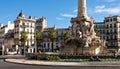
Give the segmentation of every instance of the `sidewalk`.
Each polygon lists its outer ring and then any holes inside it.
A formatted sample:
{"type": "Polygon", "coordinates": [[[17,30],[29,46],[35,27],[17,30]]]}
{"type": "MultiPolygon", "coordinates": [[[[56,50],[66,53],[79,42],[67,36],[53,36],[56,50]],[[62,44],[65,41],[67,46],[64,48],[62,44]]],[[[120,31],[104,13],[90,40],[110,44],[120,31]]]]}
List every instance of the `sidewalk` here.
{"type": "Polygon", "coordinates": [[[7,59],[4,61],[14,63],[24,64],[33,65],[41,65],[54,66],[120,66],[120,62],[57,62],[43,61],[32,60],[18,59],[7,59]]]}

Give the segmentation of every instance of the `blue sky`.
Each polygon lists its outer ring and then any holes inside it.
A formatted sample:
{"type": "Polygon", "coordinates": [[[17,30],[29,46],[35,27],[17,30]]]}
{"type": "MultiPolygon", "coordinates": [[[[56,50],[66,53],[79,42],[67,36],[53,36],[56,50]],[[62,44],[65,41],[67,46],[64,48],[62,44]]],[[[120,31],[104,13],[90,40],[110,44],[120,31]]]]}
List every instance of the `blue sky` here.
{"type": "MultiPolygon", "coordinates": [[[[71,17],[76,17],[77,13],[77,0],[0,0],[0,23],[8,24],[7,23],[8,19],[9,20],[13,22],[21,10],[23,11],[26,17],[28,17],[30,15],[33,17],[42,18],[40,17],[45,16],[47,19],[47,25],[50,26],[56,25],[56,27],[62,28],[67,27],[71,25],[70,21],[71,17]]],[[[118,0],[87,0],[87,10],[88,10],[87,12],[89,17],[93,17],[96,22],[99,22],[104,20],[104,17],[106,17],[110,15],[120,15],[120,1],[118,0]]]]}

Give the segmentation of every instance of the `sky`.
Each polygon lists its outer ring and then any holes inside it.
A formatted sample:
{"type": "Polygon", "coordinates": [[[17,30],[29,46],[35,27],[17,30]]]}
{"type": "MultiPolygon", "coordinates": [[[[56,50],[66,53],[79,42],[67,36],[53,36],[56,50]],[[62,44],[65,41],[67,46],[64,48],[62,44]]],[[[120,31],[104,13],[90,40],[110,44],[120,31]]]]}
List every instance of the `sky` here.
{"type": "MultiPolygon", "coordinates": [[[[70,26],[71,25],[70,21],[72,17],[76,17],[77,15],[78,0],[0,0],[0,23],[3,23],[5,26],[7,23],[7,21],[11,21],[14,22],[14,21],[20,12],[22,10],[24,13],[26,17],[32,16],[33,17],[41,18],[42,16],[46,17],[47,21],[47,26],[54,26],[54,25],[58,28],[65,28],[70,26]]],[[[107,17],[111,15],[120,15],[120,1],[118,0],[87,0],[87,13],[89,17],[93,17],[96,23],[97,22],[101,22],[103,21],[105,17],[107,17]]]]}

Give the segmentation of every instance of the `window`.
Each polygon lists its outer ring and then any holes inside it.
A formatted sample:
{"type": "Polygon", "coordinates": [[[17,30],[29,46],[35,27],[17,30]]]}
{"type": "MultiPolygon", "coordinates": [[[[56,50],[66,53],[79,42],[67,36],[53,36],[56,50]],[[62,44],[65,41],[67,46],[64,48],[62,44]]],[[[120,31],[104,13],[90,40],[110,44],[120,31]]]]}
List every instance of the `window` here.
{"type": "Polygon", "coordinates": [[[107,41],[109,39],[108,35],[107,37],[107,41]]]}
{"type": "Polygon", "coordinates": [[[44,42],[44,49],[46,45],[44,42]]]}
{"type": "Polygon", "coordinates": [[[109,28],[109,25],[107,23],[107,28],[109,28]]]}
{"type": "Polygon", "coordinates": [[[118,25],[114,24],[114,28],[118,27],[116,26],[118,25]]]}
{"type": "Polygon", "coordinates": [[[27,29],[28,34],[29,33],[29,29],[27,29]]]}
{"type": "Polygon", "coordinates": [[[49,47],[49,42],[48,44],[48,49],[49,47]]]}
{"type": "Polygon", "coordinates": [[[110,24],[110,28],[112,28],[112,24],[110,24]]]}
{"type": "Polygon", "coordinates": [[[23,23],[22,23],[24,27],[25,25],[24,21],[23,23]]]}
{"type": "Polygon", "coordinates": [[[106,19],[106,22],[109,22],[109,19],[106,19]]]}
{"type": "Polygon", "coordinates": [[[113,37],[113,36],[111,36],[110,38],[112,41],[113,37]]]}
{"type": "Polygon", "coordinates": [[[115,39],[116,41],[117,37],[115,34],[115,39]]]}
{"type": "Polygon", "coordinates": [[[27,23],[27,26],[29,26],[29,23],[27,23]]]}
{"type": "Polygon", "coordinates": [[[105,34],[105,30],[103,30],[103,34],[105,34]]]}
{"type": "Polygon", "coordinates": [[[109,34],[109,30],[107,30],[107,34],[109,34]]]}
{"type": "Polygon", "coordinates": [[[112,23],[112,18],[110,20],[112,23]]]}
{"type": "Polygon", "coordinates": [[[112,30],[110,32],[112,35],[112,30]]]}
{"type": "Polygon", "coordinates": [[[32,33],[32,28],[31,30],[31,35],[32,33]]]}
{"type": "Polygon", "coordinates": [[[113,21],[117,21],[117,18],[114,18],[113,21]]]}
{"type": "Polygon", "coordinates": [[[117,31],[118,30],[114,29],[114,33],[117,33],[117,31]]]}

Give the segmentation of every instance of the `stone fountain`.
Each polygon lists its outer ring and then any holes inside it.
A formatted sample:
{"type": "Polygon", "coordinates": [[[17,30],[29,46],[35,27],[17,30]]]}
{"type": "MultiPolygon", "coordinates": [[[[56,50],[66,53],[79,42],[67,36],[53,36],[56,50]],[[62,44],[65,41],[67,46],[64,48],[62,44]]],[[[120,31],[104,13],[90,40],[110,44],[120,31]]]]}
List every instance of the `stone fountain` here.
{"type": "Polygon", "coordinates": [[[72,26],[71,27],[71,31],[70,38],[67,40],[65,42],[64,46],[65,46],[63,50],[62,51],[62,55],[63,53],[65,54],[69,54],[74,55],[72,54],[79,55],[97,55],[101,53],[102,53],[104,45],[105,41],[104,43],[101,39],[100,41],[100,38],[96,36],[96,34],[94,30],[94,19],[87,16],[86,5],[86,0],[78,0],[78,14],[76,18],[72,18],[71,21],[72,26]],[[79,44],[76,48],[77,49],[73,49],[76,45],[72,45],[74,44],[69,42],[72,40],[77,40],[81,43],[83,44],[79,44]],[[74,50],[77,52],[75,54],[74,50]],[[71,45],[73,46],[70,46],[71,45]]]}

